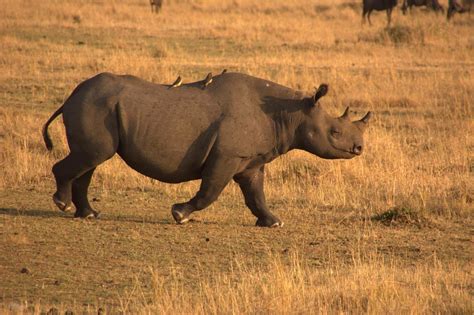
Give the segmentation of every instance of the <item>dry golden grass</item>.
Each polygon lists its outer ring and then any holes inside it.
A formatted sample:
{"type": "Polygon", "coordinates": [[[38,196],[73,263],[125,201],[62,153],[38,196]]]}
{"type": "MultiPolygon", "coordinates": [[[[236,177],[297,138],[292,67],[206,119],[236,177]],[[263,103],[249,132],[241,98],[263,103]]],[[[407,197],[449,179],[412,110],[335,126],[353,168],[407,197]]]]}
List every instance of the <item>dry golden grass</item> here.
{"type": "MultiPolygon", "coordinates": [[[[264,267],[241,267],[238,262],[230,274],[222,275],[212,281],[204,280],[196,284],[197,289],[191,292],[179,285],[179,278],[187,276],[183,272],[171,275],[171,280],[152,270],[153,296],[152,304],[145,302],[138,307],[143,313],[198,314],[247,314],[252,313],[293,314],[362,313],[381,314],[420,313],[435,312],[468,314],[473,312],[472,297],[466,290],[471,284],[469,274],[453,263],[443,268],[435,259],[431,265],[418,265],[412,268],[402,267],[384,263],[380,257],[372,258],[364,263],[354,256],[354,263],[341,265],[336,262],[329,268],[320,270],[304,265],[296,255],[291,257],[289,264],[273,257],[270,264],[264,267]],[[438,299],[443,295],[443,300],[438,299]]],[[[120,306],[124,312],[133,312],[140,295],[138,290],[132,293],[131,303],[125,298],[120,306]]]]}
{"type": "MultiPolygon", "coordinates": [[[[430,264],[419,264],[411,267],[401,266],[393,261],[387,262],[381,257],[369,257],[362,259],[354,255],[352,263],[342,264],[335,261],[330,268],[319,269],[306,265],[295,253],[284,260],[276,256],[270,257],[268,264],[263,266],[257,265],[247,266],[238,260],[231,262],[231,272],[215,274],[212,279],[206,278],[208,272],[202,272],[200,281],[194,284],[193,290],[182,284],[187,275],[185,270],[174,267],[169,274],[164,275],[152,268],[146,271],[146,275],[151,278],[151,286],[145,290],[139,280],[134,280],[134,284],[119,298],[116,307],[103,308],[107,313],[141,314],[253,314],[257,313],[280,314],[322,314],[345,313],[394,314],[420,314],[429,313],[472,314],[474,307],[469,289],[472,285],[472,278],[470,272],[455,263],[441,265],[435,256],[430,264]]],[[[62,314],[72,309],[94,314],[98,309],[89,306],[83,307],[60,304],[50,306],[38,303],[11,303],[0,307],[0,311],[23,313],[39,313],[43,310],[58,309],[62,314]]]]}
{"type": "MultiPolygon", "coordinates": [[[[271,0],[207,1],[191,0],[167,1],[160,15],[151,14],[147,1],[22,1],[4,0],[0,12],[0,190],[4,196],[24,195],[24,199],[7,203],[6,196],[0,208],[24,211],[41,204],[30,190],[39,191],[47,201],[55,188],[50,167],[68,151],[60,119],[51,126],[55,150],[51,154],[46,151],[40,135],[41,126],[79,82],[99,72],[129,73],[159,83],[172,82],[179,73],[186,81],[201,79],[209,70],[218,73],[224,68],[256,75],[298,89],[310,91],[321,82],[330,83],[330,92],[323,102],[329,112],[338,116],[348,104],[360,115],[371,109],[376,115],[366,137],[366,151],[361,157],[348,161],[325,161],[301,152],[292,152],[269,165],[266,177],[266,192],[271,208],[287,210],[278,213],[288,225],[299,226],[306,234],[295,229],[293,237],[306,240],[311,237],[311,227],[315,220],[303,217],[336,218],[325,222],[336,230],[340,224],[354,217],[367,219],[392,209],[404,209],[423,220],[444,226],[460,222],[461,234],[472,244],[473,161],[474,39],[472,16],[457,16],[448,24],[443,16],[417,10],[403,17],[397,8],[393,16],[394,26],[385,30],[385,13],[373,13],[374,27],[362,26],[358,1],[271,0]]],[[[472,313],[472,274],[464,269],[466,256],[420,263],[381,257],[366,245],[362,254],[373,258],[354,262],[341,261],[339,256],[317,268],[308,265],[305,257],[281,261],[279,257],[267,258],[264,266],[236,266],[232,272],[215,270],[210,280],[198,278],[194,288],[180,286],[180,272],[173,278],[163,278],[159,269],[153,269],[154,290],[146,299],[122,297],[124,312],[130,304],[146,313],[294,313],[366,312],[371,313],[422,313],[439,312],[472,313]]],[[[129,169],[118,157],[100,166],[94,177],[92,189],[106,203],[97,205],[111,212],[110,199],[129,200],[119,192],[143,192],[157,195],[168,203],[159,205],[167,213],[170,203],[190,198],[197,189],[199,182],[169,185],[150,180],[129,169]]],[[[237,185],[230,183],[217,204],[199,216],[217,223],[232,210],[244,208],[237,185]]],[[[12,246],[34,246],[35,233],[23,231],[4,240],[12,246]]],[[[384,231],[366,224],[355,224],[353,236],[383,238],[384,231]]],[[[12,216],[2,215],[0,221],[1,226],[11,225],[12,216]]],[[[246,214],[237,218],[248,225],[254,220],[246,214]]],[[[402,229],[398,233],[409,240],[413,233],[402,229]]],[[[472,251],[466,244],[467,254],[467,261],[472,260],[472,251]]],[[[347,249],[358,252],[356,242],[347,249]]],[[[6,301],[13,298],[6,289],[6,301]]],[[[145,196],[139,202],[148,206],[145,196]]]]}

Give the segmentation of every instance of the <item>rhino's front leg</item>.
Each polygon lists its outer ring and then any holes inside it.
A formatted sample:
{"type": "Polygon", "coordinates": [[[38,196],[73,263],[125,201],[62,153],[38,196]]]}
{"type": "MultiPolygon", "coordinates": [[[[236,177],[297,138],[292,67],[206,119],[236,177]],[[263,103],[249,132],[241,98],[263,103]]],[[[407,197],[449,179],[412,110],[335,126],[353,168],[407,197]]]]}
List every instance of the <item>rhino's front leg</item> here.
{"type": "Polygon", "coordinates": [[[239,185],[244,196],[246,205],[258,219],[256,223],[257,226],[268,227],[283,227],[283,222],[269,211],[266,202],[263,188],[264,176],[264,166],[259,167],[259,168],[247,170],[235,176],[234,179],[239,185]]]}
{"type": "Polygon", "coordinates": [[[172,214],[175,220],[179,224],[183,224],[189,221],[189,217],[192,212],[203,209],[207,207],[216,200],[222,191],[235,174],[241,161],[239,158],[229,158],[217,156],[210,156],[206,162],[206,165],[203,171],[201,184],[198,192],[192,199],[187,202],[173,205],[172,210],[172,214]]]}

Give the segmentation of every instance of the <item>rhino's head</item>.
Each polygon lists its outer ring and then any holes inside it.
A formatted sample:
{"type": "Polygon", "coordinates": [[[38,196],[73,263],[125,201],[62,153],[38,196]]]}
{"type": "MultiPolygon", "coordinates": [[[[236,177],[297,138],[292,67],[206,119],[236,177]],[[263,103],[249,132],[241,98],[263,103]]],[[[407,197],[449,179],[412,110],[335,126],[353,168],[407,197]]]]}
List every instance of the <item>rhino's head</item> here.
{"type": "Polygon", "coordinates": [[[305,113],[304,121],[299,130],[299,141],[302,149],[325,159],[349,159],[361,154],[364,148],[363,135],[371,116],[369,111],[361,120],[353,121],[350,120],[349,108],[346,109],[342,116],[335,118],[328,115],[317,101],[327,93],[328,89],[328,85],[322,84],[318,89],[313,97],[306,100],[308,104],[305,113]]]}

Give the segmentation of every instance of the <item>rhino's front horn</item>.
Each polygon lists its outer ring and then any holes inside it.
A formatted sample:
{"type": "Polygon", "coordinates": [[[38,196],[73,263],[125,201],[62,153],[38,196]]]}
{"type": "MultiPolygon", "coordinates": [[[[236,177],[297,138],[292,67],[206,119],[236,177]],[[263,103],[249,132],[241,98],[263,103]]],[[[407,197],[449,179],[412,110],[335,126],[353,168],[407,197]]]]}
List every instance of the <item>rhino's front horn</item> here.
{"type": "Polygon", "coordinates": [[[347,107],[344,112],[340,118],[347,120],[350,120],[350,109],[351,108],[347,107]]]}

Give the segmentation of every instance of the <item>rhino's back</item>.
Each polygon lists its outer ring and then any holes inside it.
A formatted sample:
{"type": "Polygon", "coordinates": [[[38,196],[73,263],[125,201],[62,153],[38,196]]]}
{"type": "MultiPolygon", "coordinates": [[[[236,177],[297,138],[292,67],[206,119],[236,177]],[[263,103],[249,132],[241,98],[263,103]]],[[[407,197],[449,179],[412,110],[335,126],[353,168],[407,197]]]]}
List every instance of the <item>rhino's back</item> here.
{"type": "Polygon", "coordinates": [[[197,86],[185,86],[170,89],[166,86],[150,83],[134,77],[122,77],[123,87],[119,95],[118,114],[120,121],[120,140],[119,153],[126,162],[135,169],[148,176],[167,182],[179,182],[199,178],[202,167],[216,138],[222,112],[219,106],[207,93],[203,93],[197,86]]]}

